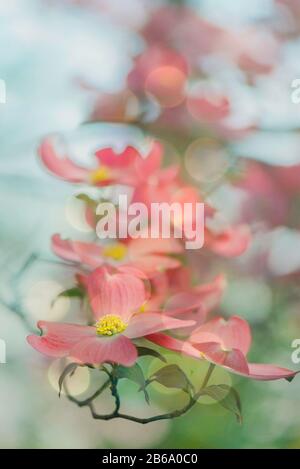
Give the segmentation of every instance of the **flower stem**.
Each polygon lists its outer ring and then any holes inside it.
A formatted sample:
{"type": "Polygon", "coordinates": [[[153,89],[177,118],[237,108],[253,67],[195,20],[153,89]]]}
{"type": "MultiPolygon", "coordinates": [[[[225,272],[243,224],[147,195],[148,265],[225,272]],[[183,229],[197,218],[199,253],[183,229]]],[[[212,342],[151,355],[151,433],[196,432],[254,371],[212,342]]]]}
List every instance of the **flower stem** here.
{"type": "Polygon", "coordinates": [[[208,370],[205,377],[201,387],[201,390],[205,388],[206,387],[211,376],[214,370],[215,366],[215,364],[211,363],[210,362],[208,370]]]}

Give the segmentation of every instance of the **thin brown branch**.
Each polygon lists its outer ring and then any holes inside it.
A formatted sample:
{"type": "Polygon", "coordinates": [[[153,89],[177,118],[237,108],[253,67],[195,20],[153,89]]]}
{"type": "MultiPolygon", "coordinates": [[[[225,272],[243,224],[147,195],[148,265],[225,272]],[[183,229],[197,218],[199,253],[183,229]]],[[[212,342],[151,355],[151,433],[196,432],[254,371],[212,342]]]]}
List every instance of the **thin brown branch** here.
{"type": "Polygon", "coordinates": [[[118,380],[111,376],[110,380],[107,380],[101,388],[89,398],[84,401],[80,401],[69,394],[65,384],[64,383],[67,398],[78,405],[79,407],[88,406],[92,416],[96,420],[100,420],[107,421],[119,418],[122,419],[132,421],[141,424],[146,424],[157,421],[177,418],[187,413],[196,403],[203,392],[203,390],[207,385],[215,366],[216,365],[210,364],[206,375],[199,391],[192,396],[191,395],[189,401],[185,406],[180,409],[170,412],[146,418],[137,417],[119,412],[120,406],[121,404],[119,395],[117,389],[117,384],[118,380]],[[115,410],[108,414],[98,414],[95,409],[93,403],[94,399],[100,395],[108,385],[111,382],[111,390],[115,400],[115,410]]]}

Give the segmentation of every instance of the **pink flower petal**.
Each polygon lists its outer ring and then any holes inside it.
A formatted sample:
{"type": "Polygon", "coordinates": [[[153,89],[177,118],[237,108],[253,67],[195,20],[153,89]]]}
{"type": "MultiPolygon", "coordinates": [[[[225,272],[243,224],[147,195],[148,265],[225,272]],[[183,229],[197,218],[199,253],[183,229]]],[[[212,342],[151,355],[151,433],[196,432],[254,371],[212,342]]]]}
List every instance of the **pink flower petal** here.
{"type": "Polygon", "coordinates": [[[213,363],[217,365],[220,365],[228,369],[233,372],[238,373],[245,375],[249,375],[249,370],[246,358],[240,350],[234,349],[227,351],[222,348],[219,343],[209,342],[195,345],[193,346],[203,354],[204,354],[204,358],[213,363]]]}
{"type": "Polygon", "coordinates": [[[249,246],[251,239],[251,235],[248,226],[244,225],[240,225],[235,227],[229,228],[222,232],[218,234],[214,234],[206,229],[205,240],[205,246],[207,247],[217,254],[226,257],[234,257],[238,256],[242,254],[246,251],[249,246]]]}
{"type": "Polygon", "coordinates": [[[70,356],[84,363],[94,364],[98,364],[106,362],[121,364],[125,366],[130,366],[134,364],[137,358],[137,352],[136,348],[128,338],[120,334],[113,337],[105,337],[103,338],[98,336],[90,337],[77,343],[70,352],[70,356]]]}
{"type": "Polygon", "coordinates": [[[190,338],[190,341],[195,344],[211,341],[218,342],[226,349],[238,349],[245,355],[247,355],[252,341],[250,328],[247,322],[238,316],[233,316],[227,320],[220,317],[216,317],[204,324],[194,331],[190,338]]]}
{"type": "Polygon", "coordinates": [[[174,338],[162,333],[153,333],[145,336],[146,339],[160,346],[173,351],[180,352],[186,355],[199,359],[201,358],[200,352],[187,341],[185,341],[174,338]]]}
{"type": "Polygon", "coordinates": [[[88,337],[92,337],[96,334],[95,327],[84,326],[72,324],[43,321],[38,321],[38,327],[43,331],[44,335],[42,336],[31,335],[27,337],[27,340],[30,345],[38,351],[48,356],[55,357],[61,357],[68,356],[70,351],[75,344],[88,337]]]}
{"type": "Polygon", "coordinates": [[[164,302],[169,289],[169,284],[167,274],[169,271],[162,272],[156,273],[156,275],[151,277],[150,285],[151,289],[151,293],[150,297],[147,302],[147,309],[150,311],[154,311],[159,310],[164,302]]]}
{"type": "Polygon", "coordinates": [[[129,168],[133,166],[136,158],[141,158],[141,157],[135,147],[127,146],[124,151],[120,153],[116,153],[112,148],[108,147],[97,151],[95,154],[100,163],[108,167],[116,169],[123,168],[121,169],[129,168]]]}
{"type": "Polygon", "coordinates": [[[102,252],[102,248],[99,244],[93,243],[74,241],[73,246],[74,251],[78,256],[80,258],[80,262],[90,267],[94,268],[99,267],[103,263],[102,252]]]}
{"type": "Polygon", "coordinates": [[[241,352],[236,350],[229,354],[228,352],[221,350],[219,344],[213,343],[200,344],[199,346],[194,346],[188,342],[179,340],[162,333],[155,333],[144,337],[148,340],[160,346],[170,350],[180,352],[191,357],[199,359],[204,358],[201,354],[205,354],[205,359],[223,367],[227,370],[236,374],[249,378],[257,380],[275,380],[284,378],[289,379],[293,378],[298,372],[283,368],[274,365],[256,364],[247,363],[245,358],[241,352]]]}
{"type": "Polygon", "coordinates": [[[266,380],[264,381],[272,380],[283,379],[281,378],[289,379],[293,378],[299,371],[295,371],[288,369],[276,366],[277,365],[259,364],[249,363],[249,377],[258,380],[266,380]]]}
{"type": "Polygon", "coordinates": [[[132,264],[125,264],[118,266],[118,268],[117,269],[119,273],[124,273],[132,275],[141,279],[146,280],[148,279],[148,277],[145,272],[144,272],[137,267],[132,264]]]}
{"type": "Polygon", "coordinates": [[[138,269],[142,271],[149,277],[151,277],[159,272],[162,272],[168,269],[176,268],[180,265],[180,261],[176,259],[167,256],[159,255],[146,255],[137,259],[132,261],[132,265],[138,269]]]}
{"type": "Polygon", "coordinates": [[[146,180],[157,171],[160,169],[161,162],[162,158],[163,149],[160,143],[156,141],[154,141],[148,154],[146,157],[139,156],[135,161],[135,167],[139,181],[146,180]]]}
{"type": "Polygon", "coordinates": [[[65,260],[75,262],[80,262],[80,258],[78,254],[74,251],[73,244],[71,240],[63,240],[60,236],[59,234],[54,234],[51,239],[51,244],[53,252],[59,257],[60,257],[65,260]]]}
{"type": "Polygon", "coordinates": [[[198,294],[201,299],[201,306],[205,309],[207,313],[215,309],[219,304],[221,300],[224,290],[226,286],[226,281],[224,275],[218,275],[212,282],[195,287],[194,291],[198,294]]]}
{"type": "Polygon", "coordinates": [[[48,169],[50,171],[57,176],[74,183],[81,183],[87,180],[88,174],[88,170],[78,165],[71,161],[68,157],[60,155],[55,151],[54,144],[51,138],[46,138],[41,142],[39,149],[39,155],[41,159],[44,164],[48,169]]]}
{"type": "Polygon", "coordinates": [[[146,293],[144,284],[141,279],[129,274],[123,273],[109,273],[106,267],[101,267],[90,273],[88,281],[88,291],[90,302],[96,318],[99,318],[105,315],[118,315],[127,323],[132,314],[136,312],[146,300],[146,293]]]}
{"type": "Polygon", "coordinates": [[[203,312],[203,319],[213,309],[218,306],[225,287],[225,278],[221,275],[215,278],[211,283],[198,286],[190,290],[173,295],[167,302],[165,309],[166,314],[176,314],[201,308],[203,312]]]}
{"type": "Polygon", "coordinates": [[[180,166],[176,164],[162,169],[159,173],[159,180],[160,184],[164,184],[167,185],[174,182],[178,178],[180,170],[180,166]]]}
{"type": "Polygon", "coordinates": [[[155,238],[148,237],[144,239],[142,238],[132,239],[129,244],[129,251],[132,258],[139,257],[148,254],[163,254],[182,253],[184,249],[181,243],[177,239],[171,238],[161,238],[163,237],[155,238]]]}
{"type": "Polygon", "coordinates": [[[146,335],[150,334],[164,330],[170,329],[177,329],[182,327],[191,326],[194,324],[194,321],[183,321],[166,316],[161,313],[150,312],[136,314],[132,317],[128,326],[124,333],[127,337],[132,338],[144,337],[146,335]]]}
{"type": "MultiPolygon", "coordinates": [[[[188,292],[182,292],[172,296],[167,302],[165,306],[165,314],[172,315],[180,314],[184,313],[201,308],[201,297],[196,293],[192,291],[188,292]]],[[[203,312],[205,310],[202,308],[203,312]]]]}
{"type": "Polygon", "coordinates": [[[172,292],[176,292],[188,291],[192,282],[192,273],[190,268],[186,266],[181,266],[176,269],[172,269],[172,271],[167,272],[168,281],[170,290],[172,292]]]}
{"type": "Polygon", "coordinates": [[[193,331],[194,331],[196,327],[198,327],[205,322],[207,314],[205,310],[201,307],[198,308],[193,310],[186,311],[182,311],[176,314],[169,312],[166,315],[174,317],[178,319],[190,320],[194,322],[193,326],[191,326],[184,328],[180,329],[180,335],[185,337],[190,336],[193,331]]]}
{"type": "Polygon", "coordinates": [[[93,268],[99,267],[103,262],[103,260],[101,256],[102,252],[102,247],[95,243],[90,243],[77,241],[65,240],[62,239],[59,234],[52,235],[52,249],[56,255],[64,259],[69,261],[81,263],[93,268]]]}
{"type": "Polygon", "coordinates": [[[201,96],[189,96],[187,101],[187,105],[190,112],[195,118],[203,122],[207,122],[212,123],[221,120],[230,114],[230,104],[229,99],[225,96],[211,93],[209,97],[206,89],[206,93],[201,96]]]}

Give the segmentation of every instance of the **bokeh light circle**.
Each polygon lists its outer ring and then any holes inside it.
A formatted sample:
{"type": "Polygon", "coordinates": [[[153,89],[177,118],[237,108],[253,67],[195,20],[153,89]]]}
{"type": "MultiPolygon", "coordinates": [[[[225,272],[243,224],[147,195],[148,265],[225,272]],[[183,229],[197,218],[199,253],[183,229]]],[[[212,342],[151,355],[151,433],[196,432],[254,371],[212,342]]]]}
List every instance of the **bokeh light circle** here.
{"type": "Polygon", "coordinates": [[[270,287],[262,279],[248,278],[243,278],[239,279],[234,279],[229,283],[224,295],[223,302],[223,309],[230,315],[237,313],[246,319],[253,321],[261,321],[266,319],[271,311],[272,305],[272,293],[270,287]]]}
{"type": "MultiPolygon", "coordinates": [[[[72,227],[81,232],[86,233],[92,233],[94,228],[90,225],[87,220],[87,205],[84,201],[79,199],[78,196],[81,192],[79,191],[68,197],[65,207],[65,212],[66,218],[68,222],[72,227]]],[[[93,194],[90,195],[88,191],[85,188],[84,191],[80,191],[83,193],[83,192],[89,196],[92,197],[93,194]]]]}
{"type": "Polygon", "coordinates": [[[24,306],[29,315],[35,320],[50,320],[55,321],[60,320],[65,317],[70,307],[70,299],[66,297],[62,297],[58,298],[58,295],[66,288],[58,282],[51,280],[42,280],[35,283],[29,288],[23,301],[24,306]]]}
{"type": "MultiPolygon", "coordinates": [[[[192,383],[196,390],[199,390],[208,370],[209,364],[206,360],[199,360],[189,357],[173,353],[164,354],[168,364],[174,364],[179,366],[183,370],[190,381],[192,383]]],[[[225,369],[216,366],[209,380],[208,385],[215,385],[224,384],[231,387],[232,381],[231,376],[225,369]]],[[[149,386],[159,394],[174,396],[183,391],[176,388],[168,388],[154,381],[149,386]]],[[[151,362],[147,371],[147,376],[150,376],[164,366],[156,360],[151,362]]],[[[216,401],[208,396],[202,396],[198,403],[202,404],[209,405],[217,403],[216,401]]]]}
{"type": "Polygon", "coordinates": [[[145,83],[145,91],[151,96],[155,97],[156,99],[162,107],[174,107],[180,104],[184,100],[185,94],[185,90],[186,76],[184,72],[177,67],[167,65],[169,66],[164,66],[158,67],[151,72],[148,76],[145,83]]]}
{"type": "MultiPolygon", "coordinates": [[[[90,382],[90,375],[89,371],[87,367],[77,367],[77,368],[72,376],[70,375],[66,376],[65,381],[67,388],[69,393],[74,396],[79,395],[83,393],[88,389],[90,382]]],[[[60,358],[52,362],[48,370],[48,379],[50,384],[54,390],[58,393],[59,391],[59,378],[65,368],[70,362],[63,362],[60,358]]],[[[62,386],[61,394],[66,394],[62,386]]]]}
{"type": "Polygon", "coordinates": [[[192,142],[187,149],[185,153],[184,160],[185,167],[189,175],[194,179],[202,183],[211,183],[216,181],[223,177],[229,167],[230,163],[229,157],[227,153],[219,142],[213,139],[205,137],[206,138],[200,138],[192,142]]]}

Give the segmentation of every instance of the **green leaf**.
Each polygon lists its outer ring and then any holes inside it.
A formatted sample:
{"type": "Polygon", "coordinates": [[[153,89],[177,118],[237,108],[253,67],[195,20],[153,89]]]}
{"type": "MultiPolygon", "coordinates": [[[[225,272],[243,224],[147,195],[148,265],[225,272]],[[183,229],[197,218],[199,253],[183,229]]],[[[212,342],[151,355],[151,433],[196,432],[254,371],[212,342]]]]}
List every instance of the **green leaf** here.
{"type": "Polygon", "coordinates": [[[181,369],[178,365],[172,364],[158,370],[148,379],[147,384],[151,383],[151,382],[155,381],[164,386],[168,388],[177,388],[189,393],[194,389],[192,384],[186,375],[181,369]]]}
{"type": "Polygon", "coordinates": [[[142,369],[137,363],[131,367],[125,367],[120,365],[116,367],[115,373],[116,373],[116,378],[121,379],[125,378],[139,385],[139,391],[143,390],[145,398],[145,399],[148,404],[150,402],[148,393],[146,389],[146,381],[142,369]]]}
{"type": "Polygon", "coordinates": [[[79,365],[76,363],[69,363],[63,371],[59,378],[58,385],[59,383],[59,397],[61,396],[61,392],[63,383],[66,377],[70,374],[70,376],[72,376],[79,365]]]}
{"type": "Polygon", "coordinates": [[[81,193],[77,195],[76,196],[77,199],[82,201],[92,208],[96,209],[96,206],[97,208],[99,202],[96,201],[87,195],[87,194],[81,193]]]}
{"type": "Polygon", "coordinates": [[[159,359],[165,363],[166,363],[166,359],[160,353],[155,350],[145,347],[137,347],[139,357],[144,356],[151,356],[159,359]]]}
{"type": "Polygon", "coordinates": [[[105,215],[99,215],[95,212],[97,212],[97,207],[102,203],[110,202],[109,199],[102,197],[98,200],[95,200],[88,195],[84,193],[79,193],[81,194],[76,195],[76,198],[81,201],[85,203],[87,207],[89,207],[93,212],[93,216],[96,223],[102,219],[105,215]]]}
{"type": "Polygon", "coordinates": [[[239,423],[242,423],[242,414],[241,403],[239,395],[237,391],[233,388],[224,384],[219,385],[211,385],[205,388],[201,391],[201,395],[207,395],[218,402],[221,406],[230,411],[234,413],[239,423]]]}
{"type": "Polygon", "coordinates": [[[84,289],[78,286],[79,287],[73,287],[62,292],[58,295],[54,301],[54,302],[58,300],[60,297],[77,298],[83,299],[85,295],[85,293],[84,289]]]}
{"type": "Polygon", "coordinates": [[[96,200],[92,198],[88,195],[84,193],[79,193],[81,194],[76,195],[76,198],[84,203],[95,211],[100,203],[103,203],[110,202],[110,200],[106,198],[102,197],[98,200],[96,200]]]}

